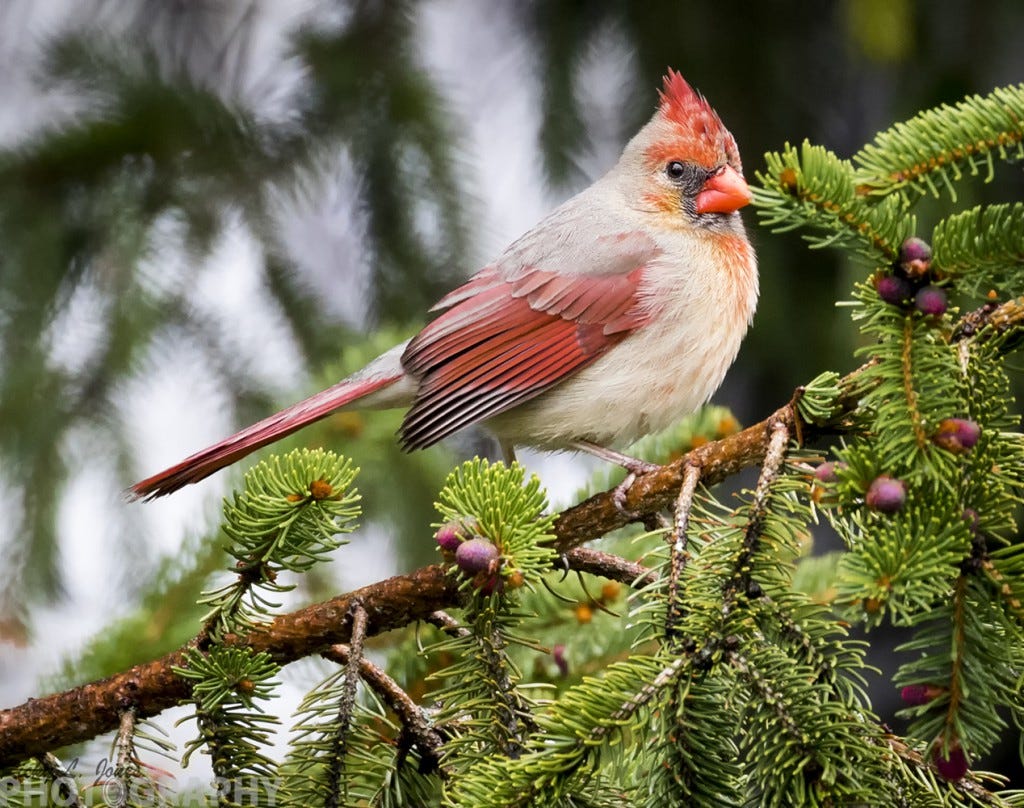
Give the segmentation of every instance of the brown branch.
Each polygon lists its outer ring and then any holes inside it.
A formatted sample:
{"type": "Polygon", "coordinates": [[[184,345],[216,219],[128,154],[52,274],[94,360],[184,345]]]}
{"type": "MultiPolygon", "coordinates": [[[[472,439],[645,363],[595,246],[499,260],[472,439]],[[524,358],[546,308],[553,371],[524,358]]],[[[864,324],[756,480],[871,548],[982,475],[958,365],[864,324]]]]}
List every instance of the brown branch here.
{"type": "Polygon", "coordinates": [[[67,808],[81,808],[82,804],[77,784],[73,775],[55,755],[50,752],[46,752],[38,757],[38,761],[45,771],[47,775],[57,788],[56,796],[61,804],[67,808]]]}
{"type": "MultiPolygon", "coordinates": [[[[87,740],[117,727],[123,710],[135,706],[140,718],[151,717],[189,698],[189,686],[171,670],[185,663],[183,648],[110,677],[0,711],[0,766],[7,766],[52,749],[87,740]]],[[[435,612],[462,603],[457,581],[440,565],[431,565],[406,575],[397,576],[279,617],[243,637],[225,636],[225,644],[247,645],[257,651],[265,651],[282,664],[321,652],[332,645],[349,642],[351,635],[350,611],[354,602],[360,601],[367,614],[367,638],[429,618],[435,612]]],[[[717,442],[705,444],[674,463],[640,476],[626,495],[626,511],[646,516],[663,508],[675,498],[688,465],[697,463],[702,469],[702,482],[710,485],[762,460],[767,449],[769,424],[792,424],[792,408],[787,405],[764,421],[717,442]]],[[[561,553],[627,524],[629,517],[614,504],[612,492],[603,492],[561,513],[555,522],[556,547],[561,553]]]]}
{"type": "Polygon", "coordinates": [[[646,586],[654,582],[657,576],[652,570],[640,564],[610,553],[582,547],[577,547],[564,554],[569,569],[599,576],[631,586],[635,585],[646,586]]]}
{"type": "MultiPolygon", "coordinates": [[[[448,773],[439,766],[439,752],[443,742],[439,733],[433,729],[422,710],[391,676],[363,656],[358,661],[359,676],[398,717],[404,730],[416,744],[423,759],[430,771],[438,771],[444,778],[448,773]]],[[[325,650],[321,655],[325,658],[346,666],[351,666],[352,659],[350,646],[343,644],[336,644],[325,650]]]]}
{"type": "Polygon", "coordinates": [[[680,603],[679,590],[681,579],[689,559],[687,532],[696,489],[701,477],[702,469],[694,464],[688,464],[684,472],[683,483],[676,498],[672,531],[668,538],[670,547],[670,560],[664,634],[669,641],[676,640],[676,628],[683,615],[680,603]]]}
{"type": "Polygon", "coordinates": [[[429,615],[424,621],[433,625],[451,636],[458,637],[467,637],[471,632],[445,611],[441,610],[437,610],[429,615]]]}
{"type": "MultiPolygon", "coordinates": [[[[186,646],[162,657],[103,679],[0,711],[0,766],[7,766],[118,728],[123,711],[135,707],[139,718],[153,716],[189,697],[187,683],[172,672],[173,666],[184,666],[186,646]]],[[[351,636],[350,609],[359,600],[366,611],[368,637],[431,618],[434,613],[462,602],[457,579],[447,575],[444,566],[431,565],[281,616],[245,636],[224,638],[226,642],[265,651],[282,664],[321,652],[335,644],[349,642],[351,636]]],[[[624,526],[630,519],[654,514],[674,503],[690,466],[701,468],[701,482],[708,487],[750,466],[759,465],[765,457],[773,427],[795,435],[795,408],[788,403],[764,420],[726,438],[699,447],[672,463],[640,476],[626,494],[624,508],[616,507],[612,492],[599,493],[560,514],[554,522],[555,547],[562,555],[587,541],[624,526]]],[[[966,330],[956,332],[954,339],[969,337],[983,338],[987,328],[998,335],[1024,327],[1024,299],[970,313],[961,323],[970,323],[966,330]]],[[[857,383],[861,368],[846,376],[841,384],[840,412],[852,410],[860,395],[857,383]]],[[[802,424],[804,438],[843,430],[842,415],[826,426],[802,424]]]]}
{"type": "Polygon", "coordinates": [[[109,803],[109,808],[127,808],[131,782],[130,772],[134,761],[134,741],[136,729],[136,712],[135,708],[129,708],[122,713],[114,745],[116,762],[113,777],[118,786],[109,803]]]}
{"type": "Polygon", "coordinates": [[[344,795],[340,792],[339,788],[346,758],[348,739],[354,712],[358,685],[360,678],[360,663],[363,658],[364,643],[366,638],[366,612],[360,600],[355,599],[349,612],[350,622],[350,644],[346,646],[348,658],[347,669],[336,714],[336,728],[330,741],[331,749],[327,762],[327,776],[326,781],[330,787],[324,801],[325,808],[338,808],[344,795]]]}
{"type": "MultiPolygon", "coordinates": [[[[187,682],[173,673],[172,667],[185,665],[185,647],[112,676],[59,693],[29,701],[0,713],[0,766],[9,766],[27,758],[91,738],[118,727],[123,710],[135,706],[140,717],[153,716],[189,697],[187,682]]],[[[426,619],[433,611],[461,603],[458,582],[439,565],[430,565],[407,575],[398,576],[276,618],[273,622],[244,637],[227,637],[225,642],[250,646],[258,651],[267,651],[281,664],[320,652],[333,644],[349,642],[351,635],[350,610],[354,602],[361,601],[367,617],[367,637],[426,619]]]]}
{"type": "Polygon", "coordinates": [[[740,432],[720,440],[702,445],[674,462],[639,476],[626,493],[624,507],[617,508],[610,492],[602,492],[561,513],[555,520],[556,548],[562,552],[619,528],[641,517],[660,511],[673,503],[682,485],[688,465],[701,467],[701,483],[710,486],[727,478],[745,468],[760,464],[767,450],[769,425],[780,422],[792,427],[793,417],[791,407],[787,404],[766,419],[740,432]]]}

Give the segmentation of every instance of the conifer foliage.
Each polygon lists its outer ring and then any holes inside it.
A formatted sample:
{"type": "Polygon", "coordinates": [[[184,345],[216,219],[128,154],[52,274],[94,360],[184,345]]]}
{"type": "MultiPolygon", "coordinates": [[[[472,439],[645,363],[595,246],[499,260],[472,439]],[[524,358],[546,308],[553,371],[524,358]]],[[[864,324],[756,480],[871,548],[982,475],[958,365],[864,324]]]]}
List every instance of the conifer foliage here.
{"type": "MultiPolygon", "coordinates": [[[[265,750],[280,659],[246,645],[279,608],[268,596],[336,553],[358,512],[349,461],[327,452],[300,452],[258,465],[224,511],[224,533],[236,563],[231,581],[201,599],[210,612],[175,673],[186,681],[201,733],[184,752],[211,754],[222,806],[238,803],[231,784],[246,778],[281,786],[257,791],[259,804],[401,806],[915,806],[1024,805],[1024,797],[973,767],[998,745],[1020,742],[1024,713],[1024,551],[1016,523],[1024,481],[1024,442],[1013,406],[1007,360],[1024,321],[1024,207],[1018,202],[951,211],[927,233],[919,232],[912,207],[930,195],[954,207],[957,184],[980,181],[1024,156],[1024,84],[931,110],[884,132],[849,161],[809,142],[767,155],[754,200],[763,223],[773,229],[804,229],[811,246],[842,248],[865,267],[848,308],[865,338],[857,372],[823,374],[798,391],[788,415],[765,421],[759,475],[753,488],[727,500],[701,484],[707,470],[686,457],[675,507],[651,531],[614,536],[602,548],[603,585],[560,540],[539,481],[519,467],[474,460],[453,471],[439,497],[435,540],[454,594],[449,611],[436,611],[398,637],[386,668],[363,652],[377,616],[352,603],[350,643],[318,649],[334,667],[307,695],[292,723],[288,753],[279,765],[265,750]],[[894,734],[869,703],[865,642],[850,639],[849,625],[893,627],[902,637],[892,688],[901,691],[906,734],[894,734]],[[822,558],[809,555],[810,537],[820,516],[837,530],[846,549],[822,558]]],[[[672,431],[690,444],[655,439],[644,445],[659,454],[686,453],[705,414],[672,431]]]]}

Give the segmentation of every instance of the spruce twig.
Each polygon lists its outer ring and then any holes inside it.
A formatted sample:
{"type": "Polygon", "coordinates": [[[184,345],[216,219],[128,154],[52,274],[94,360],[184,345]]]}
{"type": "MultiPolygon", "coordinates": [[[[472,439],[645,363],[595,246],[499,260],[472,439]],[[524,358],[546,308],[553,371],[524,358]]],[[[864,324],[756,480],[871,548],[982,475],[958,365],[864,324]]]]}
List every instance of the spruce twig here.
{"type": "Polygon", "coordinates": [[[701,476],[701,467],[695,464],[687,464],[674,509],[673,528],[669,536],[670,556],[667,587],[665,623],[664,635],[670,645],[674,645],[677,624],[682,616],[681,611],[679,586],[688,558],[688,534],[690,515],[693,505],[694,495],[701,476]]]}
{"type": "Polygon", "coordinates": [[[454,618],[445,611],[440,609],[433,612],[426,617],[425,621],[435,626],[451,636],[464,637],[469,635],[469,630],[463,626],[454,618]]]}
{"type": "Polygon", "coordinates": [[[351,628],[346,671],[338,704],[331,741],[331,752],[326,759],[328,790],[325,801],[325,808],[338,808],[340,799],[346,796],[339,788],[343,781],[343,772],[347,757],[347,743],[355,706],[357,689],[361,674],[361,664],[366,633],[367,616],[361,601],[354,599],[349,610],[351,628]]]}
{"type": "Polygon", "coordinates": [[[50,752],[46,752],[36,758],[51,781],[57,785],[60,804],[66,808],[82,808],[81,798],[73,775],[64,765],[58,757],[50,752]]]}
{"type": "Polygon", "coordinates": [[[656,580],[656,573],[643,565],[613,554],[584,547],[576,547],[565,553],[563,557],[569,569],[602,577],[628,585],[635,585],[641,587],[651,584],[656,580]]]}
{"type": "Polygon", "coordinates": [[[787,423],[782,421],[774,421],[769,426],[770,435],[764,461],[754,493],[741,547],[734,564],[732,576],[727,583],[723,593],[722,616],[723,622],[734,606],[737,594],[750,588],[750,562],[758,548],[765,519],[768,513],[773,486],[781,471],[790,434],[790,429],[787,423]]]}
{"type": "MultiPolygon", "coordinates": [[[[444,741],[427,719],[423,711],[393,678],[367,658],[363,657],[358,661],[358,675],[400,719],[403,729],[417,746],[429,772],[436,771],[443,777],[448,777],[447,772],[439,766],[439,751],[444,741]]],[[[353,658],[348,644],[336,644],[323,652],[323,657],[351,668],[353,658]]]]}
{"type": "Polygon", "coordinates": [[[118,786],[115,800],[109,804],[110,808],[124,808],[128,803],[128,796],[131,785],[130,773],[135,764],[133,759],[134,741],[134,736],[136,725],[136,711],[134,707],[130,707],[122,713],[119,728],[114,741],[114,757],[115,763],[114,776],[118,786]]]}

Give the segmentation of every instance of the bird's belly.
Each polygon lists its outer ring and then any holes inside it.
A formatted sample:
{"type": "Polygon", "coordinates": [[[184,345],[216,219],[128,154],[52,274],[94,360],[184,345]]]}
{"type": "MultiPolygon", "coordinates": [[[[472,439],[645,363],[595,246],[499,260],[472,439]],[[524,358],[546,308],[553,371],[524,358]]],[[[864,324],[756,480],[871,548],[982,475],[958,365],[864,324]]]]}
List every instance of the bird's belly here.
{"type": "Polygon", "coordinates": [[[704,404],[720,384],[736,354],[745,328],[720,328],[714,323],[701,334],[696,328],[670,321],[665,327],[652,326],[636,332],[593,363],[534,399],[489,420],[488,427],[503,441],[542,448],[560,449],[577,440],[588,440],[604,446],[624,446],[642,436],[661,429],[704,404]]]}

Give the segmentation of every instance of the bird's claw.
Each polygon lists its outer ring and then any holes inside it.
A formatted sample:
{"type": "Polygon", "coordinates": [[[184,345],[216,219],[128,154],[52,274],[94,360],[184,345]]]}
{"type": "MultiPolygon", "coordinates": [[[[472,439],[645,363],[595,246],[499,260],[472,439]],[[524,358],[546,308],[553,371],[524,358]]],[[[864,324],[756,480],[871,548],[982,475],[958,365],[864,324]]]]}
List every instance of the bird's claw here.
{"type": "Polygon", "coordinates": [[[627,471],[627,476],[612,490],[612,500],[617,510],[631,521],[640,521],[644,515],[639,512],[630,510],[626,505],[626,499],[629,491],[635,482],[638,476],[660,469],[659,465],[639,460],[635,460],[627,465],[624,462],[623,466],[627,471]]]}
{"type": "Polygon", "coordinates": [[[640,475],[655,471],[662,467],[658,464],[642,460],[638,458],[632,458],[624,455],[621,464],[634,478],[640,475]]]}
{"type": "Polygon", "coordinates": [[[629,471],[623,481],[616,486],[612,492],[612,501],[618,511],[624,515],[632,519],[637,515],[630,511],[626,507],[626,497],[637,476],[635,472],[629,471]]]}

